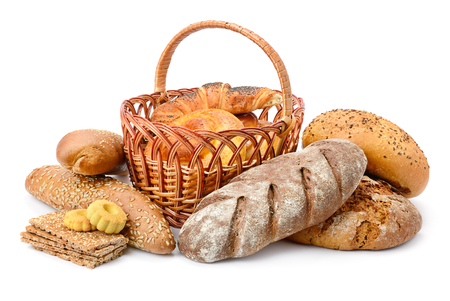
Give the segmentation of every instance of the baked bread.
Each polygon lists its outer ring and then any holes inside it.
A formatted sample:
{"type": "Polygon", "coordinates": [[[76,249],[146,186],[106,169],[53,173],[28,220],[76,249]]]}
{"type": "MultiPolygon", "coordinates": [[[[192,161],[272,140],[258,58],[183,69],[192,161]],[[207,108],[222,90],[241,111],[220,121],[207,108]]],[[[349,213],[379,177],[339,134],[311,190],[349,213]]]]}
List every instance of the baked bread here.
{"type": "MultiPolygon", "coordinates": [[[[198,130],[206,130],[216,132],[243,128],[242,122],[234,115],[224,110],[218,109],[207,109],[192,112],[185,115],[174,121],[170,126],[180,126],[189,129],[193,131],[198,130]]],[[[186,146],[182,145],[177,149],[177,153],[181,162],[185,164],[189,162],[194,153],[195,148],[202,143],[206,145],[201,138],[195,136],[189,139],[190,145],[188,149],[186,146]]],[[[225,145],[220,154],[223,165],[232,164],[231,160],[234,153],[234,151],[229,147],[225,145]]],[[[204,166],[208,166],[213,155],[212,149],[205,148],[200,152],[199,157],[202,161],[204,166]]],[[[167,160],[170,149],[167,145],[164,145],[160,148],[163,160],[167,160]]],[[[143,153],[148,157],[152,157],[153,145],[150,141],[143,153]]],[[[241,136],[237,136],[231,139],[235,146],[239,147],[244,140],[241,136]]],[[[213,138],[210,142],[215,148],[219,147],[221,141],[213,138]]],[[[172,145],[177,141],[174,136],[169,136],[169,140],[172,145]]],[[[245,148],[241,152],[241,158],[245,160],[245,148]]]]}
{"type": "Polygon", "coordinates": [[[395,247],[412,239],[420,231],[422,224],[421,214],[413,204],[386,182],[364,176],[353,194],[338,211],[325,221],[319,224],[303,230],[288,237],[288,240],[304,244],[310,244],[326,248],[342,250],[380,250],[395,247]]]}
{"type": "Polygon", "coordinates": [[[123,141],[122,136],[109,131],[93,129],[83,129],[74,131],[67,134],[58,142],[56,153],[57,161],[64,167],[76,173],[84,175],[98,175],[102,174],[117,175],[126,175],[128,172],[123,151],[123,141]]]}
{"type": "Polygon", "coordinates": [[[99,199],[104,199],[115,203],[120,206],[127,216],[128,221],[121,233],[129,239],[128,244],[136,248],[156,254],[167,254],[174,250],[175,246],[174,237],[167,221],[158,207],[146,196],[131,186],[114,178],[105,176],[85,176],[74,173],[58,165],[48,165],[33,170],[26,178],[25,187],[28,192],[39,200],[58,210],[87,209],[90,204],[99,199]]]}
{"type": "Polygon", "coordinates": [[[429,177],[429,167],[427,159],[418,145],[411,136],[392,122],[367,111],[338,109],[320,114],[304,129],[302,138],[303,148],[316,141],[325,139],[338,138],[350,140],[362,148],[368,160],[366,173],[387,181],[408,198],[416,197],[424,191],[428,183],[429,177]]]}
{"type": "Polygon", "coordinates": [[[237,114],[235,115],[242,123],[244,127],[258,127],[260,126],[258,118],[253,112],[249,112],[247,113],[237,114]]]}
{"type": "Polygon", "coordinates": [[[199,88],[193,93],[187,94],[165,103],[157,107],[152,114],[150,120],[152,122],[159,122],[169,124],[182,116],[195,111],[207,109],[220,109],[225,110],[233,114],[240,114],[254,111],[254,110],[276,105],[282,103],[282,98],[281,94],[268,88],[253,87],[247,86],[231,88],[230,84],[216,82],[206,84],[199,88]]]}
{"type": "Polygon", "coordinates": [[[270,244],[323,221],[333,214],[347,199],[353,192],[362,178],[367,162],[362,150],[353,143],[339,138],[325,141],[319,141],[300,151],[279,156],[247,171],[232,179],[230,183],[206,196],[198,205],[194,212],[181,228],[178,238],[178,246],[181,253],[191,260],[202,262],[213,262],[232,257],[242,257],[250,255],[270,244]]]}

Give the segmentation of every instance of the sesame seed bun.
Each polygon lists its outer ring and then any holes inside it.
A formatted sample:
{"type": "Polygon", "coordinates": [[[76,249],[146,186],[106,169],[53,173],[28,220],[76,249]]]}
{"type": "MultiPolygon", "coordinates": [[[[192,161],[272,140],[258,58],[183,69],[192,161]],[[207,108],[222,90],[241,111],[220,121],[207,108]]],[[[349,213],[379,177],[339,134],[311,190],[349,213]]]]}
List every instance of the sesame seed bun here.
{"type": "Polygon", "coordinates": [[[315,141],[334,138],[340,138],[350,140],[363,149],[368,161],[366,173],[384,180],[399,190],[405,197],[410,198],[420,195],[426,188],[429,178],[429,167],[427,159],[418,145],[411,136],[394,123],[372,113],[358,110],[336,109],[319,115],[305,128],[302,138],[304,148],[315,141]]]}

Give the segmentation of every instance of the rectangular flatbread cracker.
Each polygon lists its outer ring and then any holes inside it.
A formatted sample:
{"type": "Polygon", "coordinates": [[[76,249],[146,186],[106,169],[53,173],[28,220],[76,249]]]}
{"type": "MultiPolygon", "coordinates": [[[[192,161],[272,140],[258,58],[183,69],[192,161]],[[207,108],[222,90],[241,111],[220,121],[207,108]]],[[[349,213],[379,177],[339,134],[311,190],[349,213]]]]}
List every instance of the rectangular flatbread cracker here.
{"type": "Polygon", "coordinates": [[[29,240],[39,242],[51,246],[65,249],[70,250],[84,254],[99,257],[111,252],[116,249],[127,244],[122,244],[110,245],[100,249],[97,249],[92,252],[85,252],[81,250],[74,248],[70,245],[66,244],[67,243],[63,240],[44,231],[36,228],[30,225],[26,227],[26,231],[21,233],[21,237],[25,238],[29,240]]]}
{"type": "Polygon", "coordinates": [[[127,238],[120,234],[107,234],[100,231],[84,232],[80,232],[69,229],[64,224],[64,217],[67,210],[59,210],[61,211],[52,212],[29,220],[30,224],[37,228],[47,232],[61,239],[73,248],[79,250],[90,253],[97,249],[101,249],[110,245],[120,244],[121,245],[128,242],[127,238]]]}
{"type": "Polygon", "coordinates": [[[86,268],[92,269],[100,265],[101,264],[108,262],[117,258],[121,256],[122,252],[114,256],[113,256],[107,261],[102,262],[98,261],[94,261],[86,259],[74,257],[69,255],[57,252],[52,251],[47,249],[40,249],[39,247],[35,247],[33,248],[39,251],[42,251],[50,255],[56,256],[64,260],[69,261],[78,265],[88,267],[86,268]]]}
{"type": "Polygon", "coordinates": [[[107,234],[100,231],[80,232],[69,229],[64,224],[64,217],[67,210],[61,210],[30,219],[30,225],[26,227],[26,231],[21,233],[21,241],[28,244],[32,245],[34,249],[56,256],[59,258],[70,261],[78,265],[85,266],[91,269],[101,264],[108,262],[117,258],[123,254],[123,250],[127,248],[128,238],[120,234],[107,234]]]}

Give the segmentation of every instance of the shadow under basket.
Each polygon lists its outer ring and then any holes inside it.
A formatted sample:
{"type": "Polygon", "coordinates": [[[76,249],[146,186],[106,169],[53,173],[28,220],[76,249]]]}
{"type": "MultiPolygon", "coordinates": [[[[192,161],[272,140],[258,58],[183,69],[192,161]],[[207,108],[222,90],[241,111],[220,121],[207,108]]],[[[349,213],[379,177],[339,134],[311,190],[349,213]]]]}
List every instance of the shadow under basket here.
{"type": "Polygon", "coordinates": [[[290,84],[287,72],[281,59],[269,44],[256,34],[236,24],[220,21],[205,21],[192,24],[176,35],[166,47],[159,61],[156,72],[154,93],[141,95],[124,101],[121,106],[120,112],[124,143],[124,150],[132,184],[136,188],[149,197],[155,204],[159,206],[170,225],[179,229],[194,211],[197,205],[205,196],[230,182],[234,177],[251,168],[280,155],[297,151],[304,112],[304,104],[302,99],[291,94],[290,84]],[[229,130],[217,132],[206,130],[192,130],[179,126],[171,126],[162,123],[150,122],[150,116],[156,107],[183,95],[195,92],[197,88],[173,90],[166,90],[165,83],[168,68],[172,56],[179,43],[190,34],[205,28],[221,28],[234,31],[244,35],[257,44],[266,53],[273,63],[281,82],[281,90],[275,90],[282,95],[283,103],[274,107],[258,110],[257,115],[262,127],[245,127],[238,130],[229,130]],[[190,154],[189,160],[181,160],[179,155],[182,149],[190,154]],[[223,160],[221,155],[224,150],[232,153],[230,160],[223,160]],[[163,155],[161,149],[166,150],[163,155]],[[208,154],[206,160],[204,153],[208,154]]]}

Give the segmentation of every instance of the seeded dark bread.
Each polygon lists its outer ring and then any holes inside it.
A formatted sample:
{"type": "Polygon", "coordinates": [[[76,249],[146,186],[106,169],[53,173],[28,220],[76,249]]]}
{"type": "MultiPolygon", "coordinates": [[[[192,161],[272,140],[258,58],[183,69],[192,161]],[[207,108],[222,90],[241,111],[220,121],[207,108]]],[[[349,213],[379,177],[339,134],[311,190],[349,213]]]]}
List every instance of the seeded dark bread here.
{"type": "Polygon", "coordinates": [[[427,159],[418,145],[411,136],[394,123],[367,111],[338,109],[320,114],[305,128],[302,138],[304,147],[318,140],[337,138],[346,139],[353,142],[362,148],[368,160],[366,173],[382,179],[388,182],[396,188],[406,197],[411,198],[420,195],[426,188],[429,178],[429,167],[427,159]]]}
{"type": "Polygon", "coordinates": [[[357,250],[361,249],[378,250],[395,247],[410,240],[420,231],[422,224],[421,214],[415,206],[385,181],[374,179],[364,176],[355,191],[340,209],[324,222],[301,231],[286,239],[303,244],[310,244],[331,249],[346,250],[357,250]]]}
{"type": "Polygon", "coordinates": [[[84,175],[98,175],[102,174],[117,175],[125,175],[128,173],[123,148],[123,141],[122,136],[109,131],[93,129],[83,129],[74,131],[67,134],[60,140],[57,146],[56,155],[58,162],[64,167],[76,173],[84,175]]]}
{"type": "Polygon", "coordinates": [[[367,161],[361,149],[353,143],[340,139],[319,141],[298,152],[285,154],[251,169],[232,179],[230,183],[206,196],[180,230],[178,238],[178,246],[181,253],[191,260],[202,262],[213,262],[232,257],[236,258],[251,255],[273,242],[287,237],[303,229],[322,222],[334,213],[347,199],[351,195],[363,176],[367,161]]]}
{"type": "Polygon", "coordinates": [[[169,224],[158,207],[147,197],[131,186],[114,178],[105,176],[85,176],[74,173],[58,165],[48,165],[33,170],[26,178],[25,187],[27,191],[41,201],[58,210],[86,209],[90,204],[99,199],[109,200],[120,206],[127,216],[127,222],[124,229],[120,233],[127,237],[129,245],[142,250],[157,254],[167,254],[174,250],[176,244],[169,224]]]}

